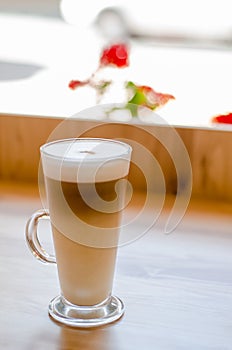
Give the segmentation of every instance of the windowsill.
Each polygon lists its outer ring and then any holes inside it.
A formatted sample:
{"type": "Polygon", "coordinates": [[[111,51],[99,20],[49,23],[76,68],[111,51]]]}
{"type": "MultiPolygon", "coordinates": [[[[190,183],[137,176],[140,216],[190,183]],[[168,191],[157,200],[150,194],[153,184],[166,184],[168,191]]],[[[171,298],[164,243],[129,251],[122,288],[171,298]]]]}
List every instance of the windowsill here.
{"type": "MultiPolygon", "coordinates": [[[[1,44],[0,67],[3,72],[0,77],[1,113],[33,116],[68,117],[96,104],[95,94],[91,89],[83,88],[73,92],[68,88],[68,84],[71,79],[85,79],[96,68],[99,52],[104,43],[90,29],[82,32],[58,19],[50,19],[28,16],[0,15],[0,30],[6,34],[1,44]],[[17,27],[17,36],[14,34],[17,27]]],[[[160,47],[150,47],[133,43],[131,50],[130,68],[120,70],[116,69],[106,70],[106,72],[112,79],[116,78],[120,81],[132,80],[139,84],[152,86],[157,91],[173,94],[177,98],[158,111],[159,115],[172,125],[187,127],[211,128],[231,130],[228,126],[212,126],[210,120],[214,115],[226,113],[232,111],[231,92],[232,68],[231,70],[232,51],[213,51],[177,48],[160,47]]],[[[121,97],[114,94],[114,101],[110,95],[101,103],[122,102],[121,97]]]]}

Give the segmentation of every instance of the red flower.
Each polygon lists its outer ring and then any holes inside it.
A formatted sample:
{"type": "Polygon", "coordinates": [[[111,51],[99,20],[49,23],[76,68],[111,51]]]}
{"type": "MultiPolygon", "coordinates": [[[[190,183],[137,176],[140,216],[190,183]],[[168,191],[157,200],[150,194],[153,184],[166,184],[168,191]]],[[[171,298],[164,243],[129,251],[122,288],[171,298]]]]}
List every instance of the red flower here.
{"type": "Polygon", "coordinates": [[[85,85],[88,84],[88,81],[87,81],[71,80],[69,83],[69,88],[73,90],[75,90],[77,88],[85,85]]]}
{"type": "Polygon", "coordinates": [[[125,44],[115,44],[103,50],[103,51],[100,58],[100,66],[114,65],[120,68],[126,67],[129,65],[128,48],[125,44]]]}
{"type": "Polygon", "coordinates": [[[219,115],[215,116],[211,119],[213,123],[221,123],[232,124],[232,112],[229,112],[231,113],[219,115]]]}
{"type": "MultiPolygon", "coordinates": [[[[97,68],[93,74],[87,79],[83,81],[78,80],[74,80],[70,81],[69,86],[70,89],[74,90],[79,87],[87,85],[96,90],[97,97],[99,102],[99,97],[103,96],[112,82],[105,80],[99,80],[98,74],[101,69],[108,66],[114,66],[120,68],[127,67],[129,64],[129,53],[128,46],[123,43],[120,43],[109,46],[102,50],[97,68]]],[[[132,116],[137,116],[139,106],[144,106],[154,110],[164,105],[171,99],[175,99],[173,95],[157,92],[150,87],[145,85],[137,85],[130,81],[125,84],[126,91],[128,89],[128,97],[125,106],[127,108],[131,111],[132,116]]]]}

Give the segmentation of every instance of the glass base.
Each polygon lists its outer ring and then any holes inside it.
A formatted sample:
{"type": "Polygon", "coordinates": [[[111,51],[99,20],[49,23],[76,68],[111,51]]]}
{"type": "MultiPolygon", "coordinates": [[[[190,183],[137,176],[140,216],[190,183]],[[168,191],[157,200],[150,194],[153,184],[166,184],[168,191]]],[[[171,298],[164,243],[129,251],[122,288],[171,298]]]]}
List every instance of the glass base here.
{"type": "Polygon", "coordinates": [[[107,300],[99,304],[91,306],[80,306],[69,303],[63,296],[57,296],[50,302],[48,310],[51,317],[55,320],[63,324],[74,327],[79,327],[83,328],[94,327],[104,325],[115,321],[123,315],[124,311],[124,305],[122,301],[118,298],[114,296],[110,296],[107,300]]]}

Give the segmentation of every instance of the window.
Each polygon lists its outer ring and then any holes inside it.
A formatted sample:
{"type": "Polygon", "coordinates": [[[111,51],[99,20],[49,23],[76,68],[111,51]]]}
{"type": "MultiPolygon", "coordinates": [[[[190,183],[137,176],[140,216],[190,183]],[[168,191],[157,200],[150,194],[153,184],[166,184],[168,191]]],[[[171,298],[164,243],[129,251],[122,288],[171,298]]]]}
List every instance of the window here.
{"type": "Polygon", "coordinates": [[[232,25],[230,11],[230,0],[197,0],[193,1],[179,0],[164,0],[160,1],[148,0],[137,2],[130,0],[86,0],[82,2],[74,0],[0,0],[0,31],[5,34],[1,43],[0,64],[0,76],[1,112],[62,116],[71,115],[97,102],[89,91],[85,97],[84,91],[72,92],[68,89],[68,81],[75,78],[82,79],[89,75],[97,61],[99,51],[111,36],[118,35],[117,28],[124,29],[131,39],[132,45],[132,65],[127,76],[138,83],[149,85],[158,91],[172,94],[177,98],[160,111],[161,116],[167,119],[170,123],[190,125],[208,125],[210,118],[214,115],[232,111],[231,83],[232,79],[232,25]],[[113,13],[112,8],[117,9],[113,13]]]}

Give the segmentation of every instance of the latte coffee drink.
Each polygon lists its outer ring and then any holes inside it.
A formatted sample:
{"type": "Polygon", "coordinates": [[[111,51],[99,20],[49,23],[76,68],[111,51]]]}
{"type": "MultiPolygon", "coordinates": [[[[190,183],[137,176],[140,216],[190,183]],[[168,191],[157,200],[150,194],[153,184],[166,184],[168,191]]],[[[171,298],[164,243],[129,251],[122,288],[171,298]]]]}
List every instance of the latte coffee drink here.
{"type": "MultiPolygon", "coordinates": [[[[109,213],[97,210],[102,206],[95,209],[89,207],[84,198],[91,203],[91,196],[96,194],[92,190],[92,184],[85,183],[81,184],[81,194],[78,188],[78,184],[70,182],[62,182],[60,187],[59,181],[46,177],[46,181],[53,235],[58,270],[61,288],[64,297],[72,303],[80,305],[92,305],[97,304],[108,298],[111,292],[113,280],[121,216],[120,202],[116,200],[114,204],[115,212],[109,213]],[[69,222],[78,222],[74,234],[71,235],[72,227],[69,227],[69,222]],[[61,202],[66,204],[70,210],[66,215],[63,212],[61,202]],[[60,220],[62,220],[62,224],[58,225],[60,220]]],[[[96,183],[96,191],[102,200],[111,202],[115,200],[117,196],[115,190],[115,186],[121,179],[116,180],[96,183]]],[[[120,188],[121,198],[125,189],[123,181],[120,188]]]]}
{"type": "Polygon", "coordinates": [[[120,230],[122,213],[125,205],[125,195],[131,155],[131,148],[128,144],[118,141],[108,139],[88,138],[76,138],[54,141],[41,146],[41,156],[48,206],[48,211],[44,209],[38,211],[32,215],[27,224],[26,231],[26,238],[29,246],[35,256],[40,260],[57,264],[61,295],[53,299],[49,305],[49,314],[56,320],[65,324],[80,327],[91,327],[112,322],[121,317],[124,311],[124,306],[121,300],[112,294],[112,289],[120,230]],[[46,216],[50,217],[55,253],[54,257],[45,252],[41,246],[37,234],[38,222],[46,216]]]}

